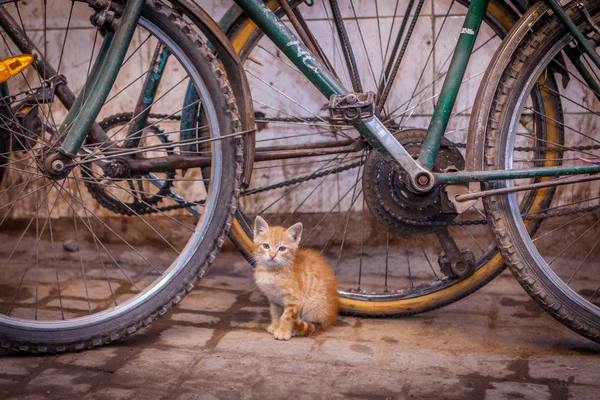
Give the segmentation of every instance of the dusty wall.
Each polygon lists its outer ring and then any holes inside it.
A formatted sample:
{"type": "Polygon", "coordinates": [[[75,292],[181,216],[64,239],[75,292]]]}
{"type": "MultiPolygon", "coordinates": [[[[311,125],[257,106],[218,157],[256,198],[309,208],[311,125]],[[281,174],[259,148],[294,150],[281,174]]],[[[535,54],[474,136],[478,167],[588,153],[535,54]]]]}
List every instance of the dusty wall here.
{"type": "MultiPolygon", "coordinates": [[[[407,127],[426,128],[433,110],[435,95],[440,92],[442,79],[438,79],[448,67],[448,61],[463,21],[464,8],[453,6],[448,19],[443,23],[448,9],[446,0],[427,0],[415,28],[415,35],[410,44],[390,101],[395,105],[402,105],[416,92],[423,103],[412,108],[403,124],[407,127]]],[[[324,107],[326,103],[315,89],[300,84],[297,75],[275,62],[265,54],[257,51],[256,58],[259,62],[248,65],[249,75],[255,101],[254,108],[272,117],[325,115],[324,107]],[[265,86],[266,82],[287,94],[287,98],[265,86]],[[307,107],[303,111],[290,101],[290,97],[307,107]]],[[[366,41],[353,43],[358,59],[368,59],[369,63],[361,63],[361,76],[369,77],[371,68],[376,71],[381,69],[381,50],[377,33],[393,22],[394,2],[379,2],[376,10],[372,0],[357,0],[342,3],[342,13],[347,20],[350,37],[356,37],[358,25],[353,18],[354,11],[360,18],[361,33],[366,41]],[[381,28],[377,24],[377,14],[381,19],[381,28]]],[[[498,42],[490,30],[484,28],[475,46],[482,48],[471,61],[466,77],[467,82],[461,89],[447,134],[448,139],[458,142],[464,141],[472,104],[483,72],[498,42]]],[[[83,87],[82,70],[88,66],[83,62],[93,45],[95,32],[76,12],[73,19],[77,34],[69,36],[62,71],[69,79],[70,86],[77,92],[83,87]]],[[[356,178],[354,173],[340,174],[328,187],[331,194],[310,198],[300,211],[316,213],[332,210],[341,195],[349,190],[356,178]]],[[[326,51],[333,43],[330,39],[331,26],[322,17],[322,5],[316,0],[315,5],[305,13],[309,26],[320,39],[326,51]]],[[[51,50],[64,42],[65,14],[53,9],[57,2],[49,2],[47,25],[52,28],[46,41],[51,54],[56,54],[51,50]]],[[[288,165],[283,168],[263,169],[254,173],[256,186],[267,185],[302,173],[302,167],[288,165]]],[[[125,72],[115,86],[113,93],[126,87],[133,76],[138,76],[146,67],[151,53],[135,55],[127,64],[125,72]]],[[[126,111],[132,111],[135,100],[135,90],[126,92],[103,108],[100,118],[126,111]]],[[[290,126],[262,129],[258,138],[262,145],[291,144],[291,140],[283,141],[279,137],[296,133],[290,126]]],[[[30,32],[38,41],[42,40],[40,27],[43,23],[40,6],[32,2],[24,13],[30,32]]],[[[279,214],[290,212],[313,186],[307,184],[305,189],[298,190],[291,202],[279,202],[268,211],[279,214]]],[[[589,129],[595,126],[589,115],[569,114],[572,109],[567,103],[565,107],[565,119],[580,129],[589,129]]],[[[244,206],[251,212],[256,212],[279,196],[275,191],[244,201],[244,206]]],[[[35,208],[36,196],[30,196],[16,203],[12,218],[27,217],[35,208]]],[[[201,1],[203,5],[217,20],[233,2],[230,1],[201,1]]],[[[81,200],[99,215],[109,215],[106,210],[92,202],[86,190],[81,189],[81,200]]],[[[577,198],[595,189],[590,185],[581,185],[578,193],[559,188],[561,196],[577,198]]],[[[202,196],[206,189],[201,185],[180,189],[182,194],[192,197],[202,196]]],[[[66,217],[70,215],[70,206],[58,198],[55,215],[66,217]]],[[[262,41],[263,52],[277,53],[277,49],[262,41]]],[[[340,211],[350,206],[349,199],[339,202],[340,211]]],[[[339,66],[343,61],[339,54],[332,57],[333,63],[339,66]]],[[[55,118],[59,120],[64,116],[64,111],[55,109],[55,118]]],[[[182,101],[179,97],[167,100],[174,106],[182,101]]],[[[355,211],[361,210],[361,199],[352,206],[355,211]]],[[[4,43],[0,43],[0,54],[8,53],[4,43]]],[[[176,71],[166,77],[174,82],[177,78],[176,71]]],[[[568,143],[577,143],[578,138],[571,134],[568,143]]],[[[401,1],[398,10],[406,9],[407,1],[401,1]]],[[[142,42],[142,37],[136,36],[133,46],[142,42]]],[[[298,142],[304,142],[306,138],[297,138],[298,142]]],[[[57,59],[50,58],[52,63],[58,63],[57,59]]],[[[345,76],[341,79],[347,83],[349,79],[345,76]]],[[[139,87],[140,81],[130,88],[139,87]]],[[[18,174],[17,170],[7,174],[18,174]]]]}

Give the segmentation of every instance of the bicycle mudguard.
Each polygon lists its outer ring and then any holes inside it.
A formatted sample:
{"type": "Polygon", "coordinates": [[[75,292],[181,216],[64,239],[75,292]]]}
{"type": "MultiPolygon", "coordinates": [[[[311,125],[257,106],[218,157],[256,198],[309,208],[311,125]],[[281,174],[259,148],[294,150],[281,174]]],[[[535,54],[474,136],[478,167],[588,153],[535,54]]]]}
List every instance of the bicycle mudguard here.
{"type": "MultiPolygon", "coordinates": [[[[228,38],[211,16],[202,8],[190,0],[176,0],[172,3],[207,37],[225,71],[235,97],[242,125],[242,131],[249,131],[255,128],[254,113],[249,85],[242,62],[228,38]]],[[[249,132],[243,136],[243,164],[242,185],[246,186],[250,184],[255,152],[255,132],[249,132]]]]}
{"type": "Polygon", "coordinates": [[[465,170],[470,171],[482,171],[484,167],[484,151],[487,127],[493,104],[493,99],[503,74],[517,48],[530,29],[532,25],[539,21],[549,9],[544,2],[537,2],[522,16],[504,39],[494,55],[484,75],[476,96],[469,124],[465,162],[465,170]]]}

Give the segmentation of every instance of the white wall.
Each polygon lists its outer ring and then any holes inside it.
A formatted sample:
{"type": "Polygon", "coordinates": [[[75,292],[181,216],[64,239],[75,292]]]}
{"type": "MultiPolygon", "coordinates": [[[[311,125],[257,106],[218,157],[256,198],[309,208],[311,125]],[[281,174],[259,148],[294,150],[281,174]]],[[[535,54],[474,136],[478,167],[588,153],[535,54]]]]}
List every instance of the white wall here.
{"type": "MultiPolygon", "coordinates": [[[[465,8],[455,3],[444,23],[450,2],[446,0],[427,0],[419,17],[415,32],[399,72],[388,103],[390,109],[405,110],[405,104],[415,92],[419,94],[404,114],[402,126],[427,129],[436,96],[440,92],[443,79],[437,79],[448,69],[448,61],[464,19],[465,8]]],[[[281,53],[271,44],[263,40],[252,56],[259,63],[247,62],[256,111],[262,111],[269,117],[285,117],[294,116],[309,118],[317,115],[325,118],[327,101],[296,72],[273,56],[281,53]],[[290,98],[303,105],[298,106],[290,98]]],[[[396,19],[392,18],[396,2],[384,0],[339,1],[359,64],[366,90],[376,89],[370,73],[380,71],[382,63],[382,50],[379,44],[379,31],[387,32],[392,23],[396,32],[403,12],[398,11],[396,19]],[[359,16],[359,23],[365,44],[360,39],[354,13],[359,16]],[[380,28],[377,23],[377,14],[380,18],[380,28]]],[[[447,133],[449,139],[458,142],[464,141],[472,104],[484,70],[499,41],[490,29],[483,27],[476,44],[477,52],[471,61],[458,97],[447,133]]],[[[77,92],[81,90],[89,63],[89,55],[93,47],[95,32],[86,21],[87,9],[77,6],[72,20],[61,71],[68,77],[69,85],[77,92]]],[[[271,125],[258,133],[259,146],[286,145],[310,141],[331,140],[336,136],[319,129],[304,126],[303,131],[314,136],[284,139],[299,133],[299,127],[288,125],[271,125]]],[[[67,2],[49,1],[46,24],[49,28],[46,39],[50,61],[56,66],[59,62],[57,54],[64,41],[64,31],[68,18],[64,6],[67,2]]],[[[350,189],[356,180],[356,170],[335,177],[329,184],[326,195],[313,197],[302,206],[301,212],[327,212],[338,202],[340,197],[350,189]]],[[[305,18],[336,67],[342,66],[343,60],[339,52],[330,50],[336,40],[329,22],[323,19],[323,4],[316,0],[312,8],[303,7],[305,18]]],[[[309,172],[315,168],[292,165],[293,161],[271,163],[284,168],[265,168],[254,171],[254,186],[262,186],[309,172]]],[[[113,89],[113,94],[126,87],[147,68],[151,53],[148,49],[130,60],[113,89]]],[[[37,43],[43,43],[43,24],[41,2],[30,2],[22,8],[28,32],[37,43]]],[[[102,110],[100,118],[133,109],[140,85],[140,80],[102,110]]],[[[291,200],[275,204],[268,212],[284,213],[292,211],[313,187],[312,182],[294,193],[291,200]]],[[[244,206],[251,212],[257,212],[280,196],[281,192],[274,191],[244,200],[244,206]]],[[[565,108],[565,120],[582,129],[594,131],[597,123],[588,115],[570,114],[574,109],[567,104],[565,108]]],[[[224,1],[198,1],[217,20],[233,2],[224,1]]],[[[156,112],[167,113],[175,110],[181,105],[181,94],[165,97],[164,107],[156,112]]],[[[33,197],[16,205],[12,218],[25,217],[31,213],[33,197]]],[[[204,187],[182,188],[181,193],[192,197],[204,193],[204,187]]],[[[165,79],[175,83],[178,78],[178,71],[170,70],[165,79]]],[[[68,216],[70,211],[68,206],[59,202],[60,215],[68,216]]],[[[57,106],[54,111],[55,119],[60,120],[66,113],[57,106]]],[[[7,55],[15,49],[8,50],[4,43],[0,43],[0,55],[7,55]]],[[[593,189],[591,185],[583,185],[578,190],[586,193],[593,189]]],[[[339,203],[339,209],[347,209],[349,198],[339,203]]],[[[137,34],[132,45],[137,46],[144,38],[137,34]]],[[[398,10],[404,10],[409,1],[401,0],[398,10]]],[[[95,212],[105,213],[100,206],[91,206],[95,212]]],[[[85,202],[91,201],[84,189],[82,190],[85,202]]],[[[359,199],[354,206],[357,211],[363,203],[359,199]]],[[[573,85],[572,95],[577,97],[577,86],[573,85]]],[[[35,77],[30,70],[27,76],[34,82],[35,77]]],[[[576,142],[580,139],[571,135],[568,140],[576,142]]],[[[349,87],[347,76],[342,75],[342,80],[349,87]]],[[[566,190],[564,196],[578,196],[566,190]]],[[[596,104],[596,99],[586,99],[591,104],[596,104]]],[[[349,136],[356,137],[356,132],[348,131],[349,136]]]]}

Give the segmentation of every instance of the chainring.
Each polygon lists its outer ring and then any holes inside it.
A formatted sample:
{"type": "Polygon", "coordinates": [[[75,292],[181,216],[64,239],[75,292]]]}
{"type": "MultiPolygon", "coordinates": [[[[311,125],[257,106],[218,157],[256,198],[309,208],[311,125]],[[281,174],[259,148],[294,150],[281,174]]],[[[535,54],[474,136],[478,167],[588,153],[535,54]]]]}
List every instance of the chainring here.
{"type": "MultiPolygon", "coordinates": [[[[87,189],[90,194],[99,204],[113,212],[120,214],[127,215],[145,214],[153,211],[153,207],[159,203],[169,195],[176,173],[174,172],[168,172],[163,185],[156,193],[146,196],[145,193],[140,193],[140,198],[136,198],[130,202],[125,202],[108,193],[104,188],[110,186],[110,178],[106,177],[109,181],[109,185],[96,183],[99,179],[95,176],[88,166],[81,169],[86,178],[84,182],[87,189]]],[[[106,131],[129,123],[133,115],[132,113],[120,113],[107,117],[99,123],[100,127],[106,131]]],[[[143,191],[143,187],[139,183],[142,177],[136,177],[125,181],[132,191],[140,190],[143,191]],[[138,189],[134,189],[137,182],[138,189]]],[[[158,126],[146,128],[163,141],[168,141],[168,138],[163,133],[158,126]]],[[[173,151],[167,151],[169,154],[173,151]]]]}
{"type": "MultiPolygon", "coordinates": [[[[442,224],[451,222],[458,214],[442,212],[442,198],[441,188],[435,188],[427,194],[416,194],[407,189],[406,182],[407,180],[394,169],[391,164],[383,160],[380,153],[372,149],[365,162],[363,177],[363,186],[365,200],[371,212],[383,225],[396,232],[409,235],[421,235],[431,233],[442,224]],[[417,225],[411,221],[421,221],[417,225]]],[[[452,142],[444,138],[433,169],[434,172],[441,172],[449,168],[464,169],[464,157],[452,142]]],[[[410,129],[398,132],[394,135],[396,139],[403,143],[406,150],[416,159],[419,154],[422,142],[426,134],[425,130],[410,129]]]]}

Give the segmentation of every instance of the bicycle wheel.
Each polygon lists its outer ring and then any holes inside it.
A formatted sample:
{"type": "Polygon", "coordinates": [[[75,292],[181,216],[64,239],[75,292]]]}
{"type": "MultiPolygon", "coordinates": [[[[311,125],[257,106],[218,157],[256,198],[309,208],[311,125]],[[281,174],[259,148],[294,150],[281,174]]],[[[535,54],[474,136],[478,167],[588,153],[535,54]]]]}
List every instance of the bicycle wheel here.
{"type": "MultiPolygon", "coordinates": [[[[474,270],[470,275],[459,277],[442,268],[438,261],[443,249],[429,222],[439,221],[440,191],[430,196],[413,196],[379,164],[377,157],[352,128],[333,125],[328,122],[326,102],[245,16],[233,18],[232,22],[228,34],[245,64],[253,94],[259,131],[252,185],[243,192],[240,208],[232,225],[231,238],[248,260],[252,249],[251,219],[259,213],[271,221],[289,224],[301,220],[306,228],[305,244],[319,249],[335,267],[341,286],[341,308],[346,313],[366,315],[413,314],[441,307],[473,293],[500,273],[504,265],[485,226],[471,224],[473,220],[483,220],[482,204],[449,222],[448,235],[461,249],[473,248],[474,270]],[[294,157],[294,149],[310,149],[316,152],[294,157]],[[370,255],[368,266],[363,260],[365,253],[370,255]]],[[[423,3],[411,1],[407,9],[396,2],[368,4],[346,2],[339,11],[344,27],[340,27],[330,3],[321,1],[309,6],[301,2],[290,2],[301,25],[305,26],[316,50],[347,87],[360,92],[373,91],[386,102],[378,108],[380,116],[412,153],[417,154],[452,54],[454,38],[460,30],[467,3],[439,3],[433,11],[422,9],[423,3]],[[429,25],[430,18],[437,22],[429,25]]],[[[462,87],[436,168],[461,167],[464,163],[458,148],[462,148],[474,93],[491,54],[514,21],[514,12],[501,2],[491,2],[462,87]]],[[[526,207],[533,210],[544,208],[553,194],[548,191],[527,199],[526,207]]],[[[546,107],[557,107],[556,99],[545,97],[546,107]]],[[[270,1],[269,6],[282,16],[278,1],[270,1]]]]}
{"type": "MultiPolygon", "coordinates": [[[[108,343],[136,332],[167,312],[187,294],[204,274],[224,240],[236,207],[241,167],[239,121],[231,92],[221,69],[202,38],[166,2],[146,2],[118,77],[97,119],[107,137],[101,140],[95,125],[77,155],[65,165],[64,174],[50,173],[46,160],[62,140],[60,127],[74,96],[86,89],[84,85],[104,38],[110,35],[110,26],[99,29],[90,23],[90,16],[107,11],[92,8],[93,3],[65,1],[46,6],[46,2],[0,1],[0,57],[24,53],[24,46],[37,47],[37,64],[7,82],[9,94],[2,96],[3,113],[0,137],[4,138],[0,169],[5,175],[0,187],[0,280],[0,342],[3,348],[37,352],[58,352],[83,349],[108,343]],[[162,68],[169,71],[155,85],[155,95],[148,101],[141,91],[145,78],[157,79],[162,68]],[[183,129],[180,121],[183,111],[194,110],[192,128],[183,129]],[[189,82],[197,100],[183,107],[189,82]],[[131,126],[147,111],[148,121],[137,131],[131,126]],[[193,161],[184,167],[168,164],[183,158],[193,161]],[[134,109],[140,98],[144,101],[143,109],[134,109]]],[[[108,3],[117,13],[123,12],[117,2],[108,3]]],[[[113,9],[104,16],[109,22],[113,9]]]]}
{"type": "MultiPolygon", "coordinates": [[[[589,87],[598,81],[598,70],[580,50],[559,20],[554,15],[535,27],[521,45],[505,72],[495,98],[495,108],[489,123],[486,154],[489,169],[535,168],[545,166],[586,164],[581,158],[596,159],[600,148],[596,126],[598,119],[598,91],[589,87]],[[560,97],[564,108],[564,117],[558,121],[554,116],[532,109],[530,94],[533,90],[541,90],[560,97]],[[565,131],[564,144],[532,137],[529,130],[539,123],[558,127],[565,131]],[[559,87],[548,86],[547,78],[556,74],[561,75],[564,84],[559,87]],[[544,154],[552,155],[540,158],[544,154]]],[[[524,212],[518,208],[518,201],[529,191],[488,198],[486,207],[497,242],[508,262],[514,275],[529,294],[551,315],[566,326],[592,340],[600,342],[600,285],[597,248],[598,202],[598,181],[556,187],[552,203],[547,207],[536,212],[524,212]],[[535,235],[530,237],[524,224],[529,220],[538,220],[540,225],[535,235]]],[[[600,36],[587,21],[582,12],[571,3],[567,9],[569,15],[592,44],[598,47],[600,36]]],[[[596,1],[582,2],[596,24],[600,18],[600,4],[596,1]]],[[[496,183],[495,187],[516,187],[536,182],[530,178],[496,183]]]]}

